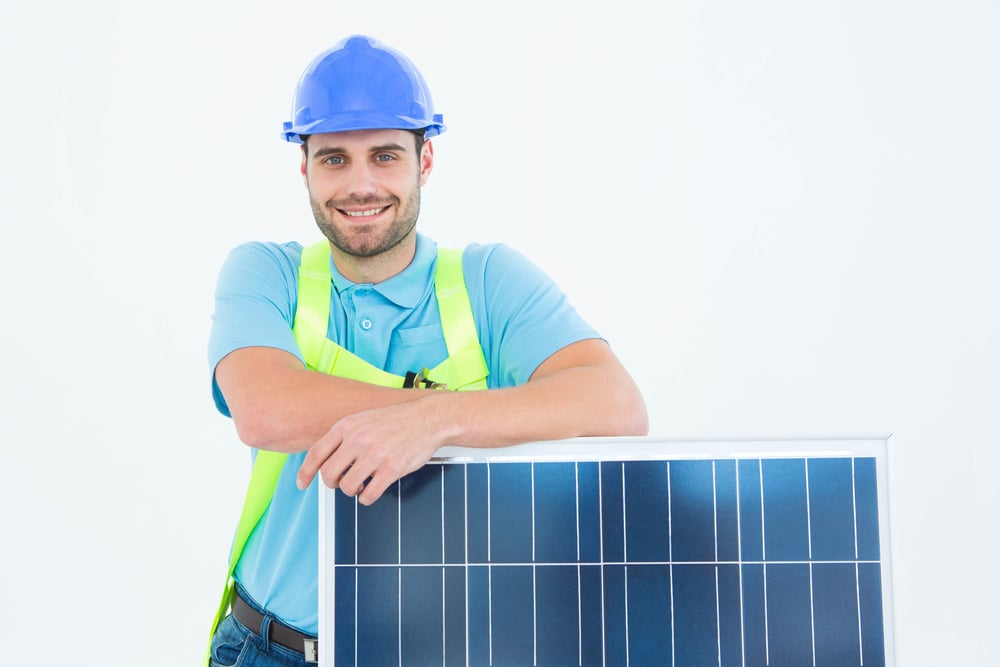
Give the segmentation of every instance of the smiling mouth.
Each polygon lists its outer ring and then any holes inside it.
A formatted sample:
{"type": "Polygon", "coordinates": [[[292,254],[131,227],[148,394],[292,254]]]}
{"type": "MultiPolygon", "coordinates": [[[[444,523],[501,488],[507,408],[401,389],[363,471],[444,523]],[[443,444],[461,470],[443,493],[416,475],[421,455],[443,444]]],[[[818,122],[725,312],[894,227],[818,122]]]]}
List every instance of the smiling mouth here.
{"type": "Polygon", "coordinates": [[[363,210],[352,210],[338,209],[338,211],[347,217],[352,218],[372,217],[378,215],[387,210],[390,206],[386,205],[387,206],[363,210]]]}

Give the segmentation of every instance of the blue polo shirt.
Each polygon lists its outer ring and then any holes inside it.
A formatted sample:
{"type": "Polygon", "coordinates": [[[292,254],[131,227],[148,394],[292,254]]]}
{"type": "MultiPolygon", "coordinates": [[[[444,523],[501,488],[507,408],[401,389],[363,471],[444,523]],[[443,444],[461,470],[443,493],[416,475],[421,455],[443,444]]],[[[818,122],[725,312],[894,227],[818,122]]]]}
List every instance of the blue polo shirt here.
{"type": "MultiPolygon", "coordinates": [[[[468,245],[463,254],[463,269],[481,345],[490,371],[487,382],[490,389],[523,384],[546,358],[566,345],[600,335],[581,319],[565,296],[537,266],[506,245],[468,245]]],[[[447,355],[432,283],[438,247],[431,239],[418,234],[415,258],[404,271],[378,284],[355,284],[343,277],[331,261],[332,283],[328,337],[373,365],[396,375],[437,366],[447,355]]],[[[286,624],[313,635],[317,634],[318,477],[306,491],[297,490],[294,479],[305,452],[289,455],[270,507],[245,547],[234,577],[252,598],[286,624]]],[[[220,412],[230,417],[226,401],[214,380],[214,368],[225,355],[239,348],[257,346],[280,348],[303,360],[291,330],[297,302],[297,274],[302,245],[255,242],[240,245],[231,252],[219,274],[209,350],[213,397],[220,412]]]]}

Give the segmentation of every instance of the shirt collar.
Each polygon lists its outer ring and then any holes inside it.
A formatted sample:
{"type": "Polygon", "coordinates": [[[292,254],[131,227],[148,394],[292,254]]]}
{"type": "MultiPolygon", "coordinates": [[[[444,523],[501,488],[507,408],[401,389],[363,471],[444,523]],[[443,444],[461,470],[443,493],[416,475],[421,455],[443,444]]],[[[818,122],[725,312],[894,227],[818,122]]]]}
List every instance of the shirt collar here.
{"type": "MultiPolygon", "coordinates": [[[[415,307],[433,283],[432,271],[437,254],[437,243],[417,232],[415,255],[410,264],[401,272],[377,284],[365,284],[366,287],[377,292],[400,307],[409,308],[415,307]]],[[[335,289],[340,293],[359,285],[347,279],[340,273],[331,257],[330,262],[331,276],[335,289]]]]}

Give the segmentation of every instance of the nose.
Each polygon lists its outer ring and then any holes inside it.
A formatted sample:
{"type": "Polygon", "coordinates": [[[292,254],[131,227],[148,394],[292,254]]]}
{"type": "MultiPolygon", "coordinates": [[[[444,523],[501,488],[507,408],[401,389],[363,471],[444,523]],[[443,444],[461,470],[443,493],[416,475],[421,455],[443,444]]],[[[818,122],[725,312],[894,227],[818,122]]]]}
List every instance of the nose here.
{"type": "Polygon", "coordinates": [[[348,172],[347,189],[347,194],[353,196],[361,196],[374,194],[377,190],[370,165],[363,161],[357,161],[352,163],[348,172]]]}

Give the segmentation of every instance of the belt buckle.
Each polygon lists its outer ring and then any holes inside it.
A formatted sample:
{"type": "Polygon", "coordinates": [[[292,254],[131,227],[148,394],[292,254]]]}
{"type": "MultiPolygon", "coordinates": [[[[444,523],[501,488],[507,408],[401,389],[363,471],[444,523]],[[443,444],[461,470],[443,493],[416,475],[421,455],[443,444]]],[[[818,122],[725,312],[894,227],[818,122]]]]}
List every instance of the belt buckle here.
{"type": "Polygon", "coordinates": [[[319,663],[318,648],[318,639],[303,639],[304,646],[304,650],[303,650],[305,662],[310,663],[319,663]]]}

